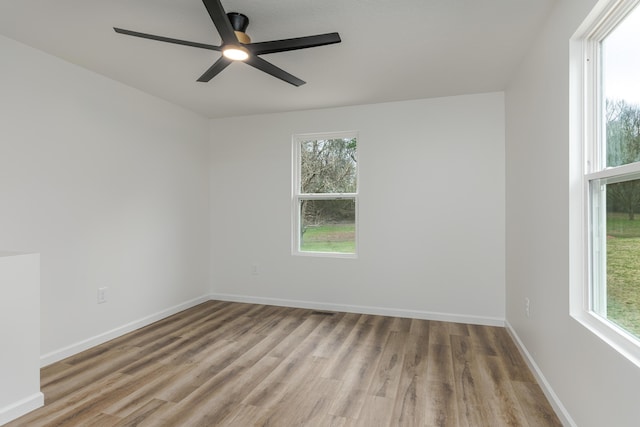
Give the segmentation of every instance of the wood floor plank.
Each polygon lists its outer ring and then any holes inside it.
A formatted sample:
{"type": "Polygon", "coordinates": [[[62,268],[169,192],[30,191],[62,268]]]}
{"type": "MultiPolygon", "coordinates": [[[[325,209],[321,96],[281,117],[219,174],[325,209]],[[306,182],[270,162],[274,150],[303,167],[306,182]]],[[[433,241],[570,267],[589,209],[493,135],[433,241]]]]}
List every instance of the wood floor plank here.
{"type": "Polygon", "coordinates": [[[348,313],[323,313],[305,309],[211,301],[197,306],[42,369],[41,374],[45,406],[10,423],[6,427],[101,426],[180,427],[205,426],[317,426],[321,427],[374,426],[553,426],[561,425],[514,343],[503,328],[348,313]]]}
{"type": "MultiPolygon", "coordinates": [[[[230,413],[225,424],[229,426],[251,426],[258,425],[256,421],[263,415],[264,408],[260,408],[250,405],[241,403],[236,405],[230,413]]],[[[218,423],[219,425],[222,423],[218,423]]]]}
{"type": "Polygon", "coordinates": [[[517,426],[528,426],[528,423],[509,381],[505,370],[499,357],[480,355],[472,361],[477,367],[477,371],[482,379],[479,386],[484,399],[483,410],[492,425],[517,426]]]}
{"type": "Polygon", "coordinates": [[[352,425],[360,427],[384,427],[392,425],[391,421],[395,400],[390,398],[372,395],[366,395],[362,408],[357,419],[352,425]]]}
{"type": "MultiPolygon", "coordinates": [[[[169,422],[169,418],[173,412],[176,404],[172,402],[167,402],[160,406],[153,412],[149,414],[143,419],[138,421],[136,427],[153,427],[170,426],[169,422]]],[[[113,427],[119,427],[118,425],[113,427]]]]}
{"type": "Polygon", "coordinates": [[[96,417],[92,418],[91,423],[92,427],[111,427],[119,425],[121,421],[119,417],[114,416],[102,413],[99,413],[96,417]]]}
{"type": "MultiPolygon", "coordinates": [[[[303,329],[309,331],[306,337],[298,331],[298,335],[291,335],[291,340],[282,344],[287,348],[295,347],[295,351],[289,351],[289,355],[283,359],[282,363],[260,384],[250,392],[243,402],[254,406],[269,407],[273,405],[283,397],[291,384],[304,383],[304,378],[310,378],[311,373],[306,369],[316,365],[315,361],[327,359],[312,356],[316,349],[331,337],[331,332],[342,322],[342,315],[314,319],[320,321],[314,330],[303,329]]],[[[271,352],[270,357],[281,356],[282,348],[275,352],[271,352]]]]}
{"type": "Polygon", "coordinates": [[[412,319],[406,318],[393,318],[393,324],[391,327],[391,331],[394,331],[404,333],[409,333],[410,331],[412,319]]]}
{"type": "Polygon", "coordinates": [[[530,427],[561,427],[562,425],[556,415],[548,404],[541,388],[534,382],[526,382],[514,381],[511,384],[516,396],[525,415],[528,423],[530,427]]]}
{"type": "Polygon", "coordinates": [[[43,387],[46,387],[47,391],[45,395],[45,403],[56,401],[78,389],[83,387],[90,386],[99,380],[107,377],[120,370],[124,367],[138,360],[140,356],[139,349],[129,351],[123,350],[117,350],[105,352],[96,357],[93,362],[89,359],[74,366],[72,369],[65,371],[64,375],[49,381],[45,379],[43,387]]]}
{"type": "Polygon", "coordinates": [[[425,320],[413,319],[408,337],[404,347],[404,361],[391,420],[392,425],[403,426],[414,426],[421,425],[426,416],[426,409],[424,403],[426,399],[426,376],[428,356],[430,329],[430,322],[425,320]]]}
{"type": "MultiPolygon", "coordinates": [[[[197,366],[191,365],[178,368],[170,368],[165,375],[160,375],[148,382],[140,383],[136,390],[129,394],[126,399],[120,399],[102,410],[103,413],[117,415],[120,417],[127,417],[152,401],[159,400],[163,402],[168,402],[158,398],[162,393],[173,388],[180,378],[188,377],[197,366]]],[[[137,381],[139,377],[132,377],[132,381],[137,381]]]]}
{"type": "Polygon", "coordinates": [[[461,323],[458,323],[448,322],[449,327],[449,331],[451,335],[469,336],[469,325],[461,323]]]}
{"type": "Polygon", "coordinates": [[[308,426],[319,425],[327,414],[331,405],[334,401],[340,386],[340,381],[331,379],[323,378],[318,375],[326,361],[321,359],[314,359],[313,363],[317,365],[309,381],[300,383],[290,386],[277,404],[268,409],[262,417],[258,418],[256,424],[264,426],[308,426]]]}
{"type": "Polygon", "coordinates": [[[475,356],[469,337],[453,335],[450,338],[451,344],[454,375],[453,381],[458,411],[458,424],[462,427],[470,427],[491,425],[484,412],[484,402],[482,391],[478,386],[482,379],[478,373],[473,362],[475,356]]]}
{"type": "Polygon", "coordinates": [[[317,357],[331,358],[335,356],[345,341],[349,336],[361,317],[361,314],[345,313],[339,318],[337,325],[324,342],[315,349],[313,355],[317,357]]]}
{"type": "Polygon", "coordinates": [[[151,399],[144,405],[139,408],[135,411],[130,414],[116,424],[117,427],[131,427],[138,426],[143,420],[147,419],[161,408],[168,403],[168,402],[157,399],[151,399]]]}
{"type": "Polygon", "coordinates": [[[332,362],[327,370],[322,376],[340,380],[346,375],[348,366],[357,353],[354,351],[363,345],[372,329],[372,325],[368,321],[368,316],[364,315],[359,315],[358,319],[351,329],[347,337],[337,346],[336,351],[330,358],[332,362]]]}
{"type": "Polygon", "coordinates": [[[273,357],[285,358],[292,353],[309,334],[311,334],[326,318],[315,316],[308,316],[305,320],[294,329],[286,334],[280,341],[268,354],[273,357]]]}
{"type": "Polygon", "coordinates": [[[482,354],[492,356],[496,356],[498,353],[498,346],[497,346],[495,334],[491,333],[492,328],[480,325],[469,325],[469,341],[472,345],[476,354],[482,354]]]}
{"type": "Polygon", "coordinates": [[[407,332],[391,331],[384,346],[377,369],[369,388],[368,394],[380,397],[395,398],[399,385],[400,375],[404,361],[404,355],[403,346],[407,339],[408,333],[408,328],[407,332]]]}
{"type": "Polygon", "coordinates": [[[433,381],[443,383],[448,383],[454,378],[453,365],[453,357],[451,347],[450,345],[434,344],[429,344],[427,352],[428,350],[426,377],[427,381],[433,381]]]}
{"type": "Polygon", "coordinates": [[[449,339],[450,335],[449,330],[450,330],[448,322],[436,321],[429,321],[429,343],[432,344],[449,345],[449,339]]]}
{"type": "Polygon", "coordinates": [[[334,416],[329,414],[327,414],[318,420],[317,427],[348,427],[348,421],[346,418],[334,416]]]}
{"type": "Polygon", "coordinates": [[[526,362],[518,349],[506,330],[503,328],[493,328],[492,331],[496,336],[496,340],[500,356],[504,363],[504,365],[508,372],[509,378],[512,381],[535,383],[535,379],[526,362]]]}
{"type": "Polygon", "coordinates": [[[367,316],[364,323],[371,327],[367,332],[360,335],[350,345],[352,356],[347,362],[344,358],[340,361],[344,374],[341,379],[342,383],[337,395],[329,411],[330,414],[341,417],[357,419],[362,408],[368,390],[374,378],[382,352],[383,344],[387,342],[392,319],[388,317],[373,317],[367,316]],[[354,348],[356,341],[358,346],[354,348]]]}
{"type": "MultiPolygon", "coordinates": [[[[426,404],[426,414],[425,425],[442,427],[447,426],[458,426],[458,415],[456,409],[457,405],[455,397],[453,358],[452,350],[450,345],[434,344],[430,344],[429,347],[427,370],[426,377],[427,381],[426,404]]],[[[450,343],[450,336],[447,334],[447,342],[450,343]]]]}
{"type": "Polygon", "coordinates": [[[424,425],[427,427],[454,427],[458,426],[458,418],[457,405],[455,397],[455,391],[453,387],[449,382],[427,381],[426,404],[424,425]]]}
{"type": "Polygon", "coordinates": [[[234,406],[240,404],[246,393],[246,389],[251,389],[261,382],[280,361],[276,358],[260,358],[250,369],[241,362],[231,364],[217,375],[202,385],[197,393],[193,393],[175,405],[173,412],[167,419],[168,425],[204,425],[211,426],[222,422],[232,414],[234,406]]]}
{"type": "MultiPolygon", "coordinates": [[[[104,409],[119,400],[125,399],[138,388],[138,382],[132,380],[130,376],[118,373],[115,373],[107,377],[110,380],[98,387],[94,386],[87,389],[88,393],[81,399],[75,401],[73,407],[67,407],[60,416],[52,421],[53,425],[60,426],[73,426],[86,424],[90,424],[90,420],[96,416],[103,413],[104,409]]],[[[166,367],[158,365],[149,367],[143,374],[138,377],[138,381],[142,383],[150,381],[154,378],[167,372],[166,367]]]]}

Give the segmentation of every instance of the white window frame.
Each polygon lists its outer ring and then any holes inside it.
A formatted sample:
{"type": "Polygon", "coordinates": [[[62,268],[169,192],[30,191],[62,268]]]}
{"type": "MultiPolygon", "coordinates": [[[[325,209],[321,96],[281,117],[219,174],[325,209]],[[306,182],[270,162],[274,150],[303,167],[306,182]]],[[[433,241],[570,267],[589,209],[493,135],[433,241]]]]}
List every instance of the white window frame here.
{"type": "Polygon", "coordinates": [[[298,134],[293,135],[292,140],[292,203],[291,207],[292,215],[292,233],[291,238],[293,255],[320,257],[345,258],[358,258],[358,231],[359,227],[358,212],[358,203],[360,183],[359,178],[359,163],[360,141],[357,131],[345,131],[343,132],[330,132],[320,133],[298,134]],[[301,152],[300,147],[302,142],[313,140],[342,139],[348,139],[355,138],[357,142],[358,163],[356,166],[356,177],[357,187],[355,193],[317,193],[309,194],[301,193],[301,160],[300,162],[301,152]],[[306,251],[300,251],[300,230],[301,226],[300,209],[299,207],[302,200],[325,200],[348,199],[354,199],[355,205],[355,253],[322,252],[306,251]]]}
{"type": "Polygon", "coordinates": [[[571,316],[640,368],[640,339],[594,311],[592,307],[606,305],[605,291],[592,289],[597,286],[606,286],[606,272],[600,267],[606,262],[606,236],[603,229],[598,228],[598,222],[594,222],[594,217],[602,218],[606,205],[594,206],[602,197],[597,194],[600,190],[598,185],[640,178],[640,162],[614,167],[606,167],[603,145],[605,134],[603,112],[602,76],[600,44],[631,10],[640,4],[640,0],[601,0],[571,39],[570,49],[571,71],[571,111],[570,122],[571,126],[570,207],[570,270],[571,274],[570,305],[571,316]]]}

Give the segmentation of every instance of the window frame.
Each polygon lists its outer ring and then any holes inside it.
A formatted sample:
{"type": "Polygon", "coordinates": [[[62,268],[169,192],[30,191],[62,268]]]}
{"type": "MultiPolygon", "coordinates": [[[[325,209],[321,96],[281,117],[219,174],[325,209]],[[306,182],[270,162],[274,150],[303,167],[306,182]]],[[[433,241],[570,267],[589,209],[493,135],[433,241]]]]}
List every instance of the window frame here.
{"type": "Polygon", "coordinates": [[[318,133],[296,134],[292,135],[292,192],[291,203],[292,224],[291,241],[292,255],[305,256],[339,258],[358,258],[359,248],[359,201],[358,203],[360,184],[359,174],[360,168],[359,162],[360,142],[358,131],[339,131],[318,133]],[[357,145],[358,161],[356,165],[356,192],[352,193],[301,193],[301,143],[306,141],[336,139],[349,139],[355,137],[357,145]],[[355,248],[353,253],[302,251],[300,247],[301,241],[300,231],[301,227],[300,204],[302,200],[341,200],[344,199],[353,199],[355,204],[355,248]]]}
{"type": "Polygon", "coordinates": [[[603,112],[603,92],[601,43],[633,9],[640,6],[640,0],[609,0],[598,4],[571,39],[571,131],[572,146],[571,151],[571,188],[570,211],[572,224],[570,224],[571,274],[570,310],[571,316],[637,366],[640,367],[640,339],[596,312],[594,306],[607,304],[601,288],[605,286],[606,262],[606,234],[601,227],[605,204],[593,205],[600,200],[596,186],[640,178],[640,162],[611,167],[606,166],[605,146],[606,140],[603,112]],[[599,286],[600,291],[593,290],[599,286]]]}

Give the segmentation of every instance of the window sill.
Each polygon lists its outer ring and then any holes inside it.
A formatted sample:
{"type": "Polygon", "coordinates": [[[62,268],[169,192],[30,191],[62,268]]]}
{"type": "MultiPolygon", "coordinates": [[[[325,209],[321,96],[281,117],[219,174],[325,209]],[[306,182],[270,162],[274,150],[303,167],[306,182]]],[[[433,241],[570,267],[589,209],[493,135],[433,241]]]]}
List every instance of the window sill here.
{"type": "Polygon", "coordinates": [[[291,254],[297,256],[307,257],[328,258],[358,259],[358,254],[343,253],[325,252],[308,252],[296,251],[291,254]]]}
{"type": "Polygon", "coordinates": [[[591,312],[582,311],[578,313],[572,313],[571,316],[583,326],[635,365],[640,368],[640,342],[637,338],[610,322],[591,312]]]}

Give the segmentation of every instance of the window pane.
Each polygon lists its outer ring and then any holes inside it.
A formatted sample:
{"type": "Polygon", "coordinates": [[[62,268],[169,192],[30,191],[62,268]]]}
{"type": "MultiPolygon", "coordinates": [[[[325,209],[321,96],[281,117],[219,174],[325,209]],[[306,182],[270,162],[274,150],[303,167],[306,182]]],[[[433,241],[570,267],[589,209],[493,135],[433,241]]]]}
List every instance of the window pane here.
{"type": "Polygon", "coordinates": [[[640,161],[640,81],[638,77],[640,73],[640,8],[636,7],[602,42],[602,53],[603,93],[605,102],[606,152],[606,166],[617,166],[640,161]]]}
{"type": "Polygon", "coordinates": [[[628,181],[606,185],[606,286],[601,286],[600,291],[603,295],[595,296],[594,302],[599,299],[603,303],[594,305],[594,310],[604,317],[620,326],[640,338],[640,179],[628,181]]]}
{"type": "Polygon", "coordinates": [[[300,182],[301,193],[355,193],[357,189],[357,177],[356,138],[346,138],[344,139],[333,139],[304,141],[300,142],[301,160],[301,173],[300,182]]]}
{"type": "Polygon", "coordinates": [[[356,246],[355,237],[355,199],[339,199],[337,200],[301,200],[300,207],[301,228],[300,233],[300,251],[311,252],[355,253],[356,246]]]}

